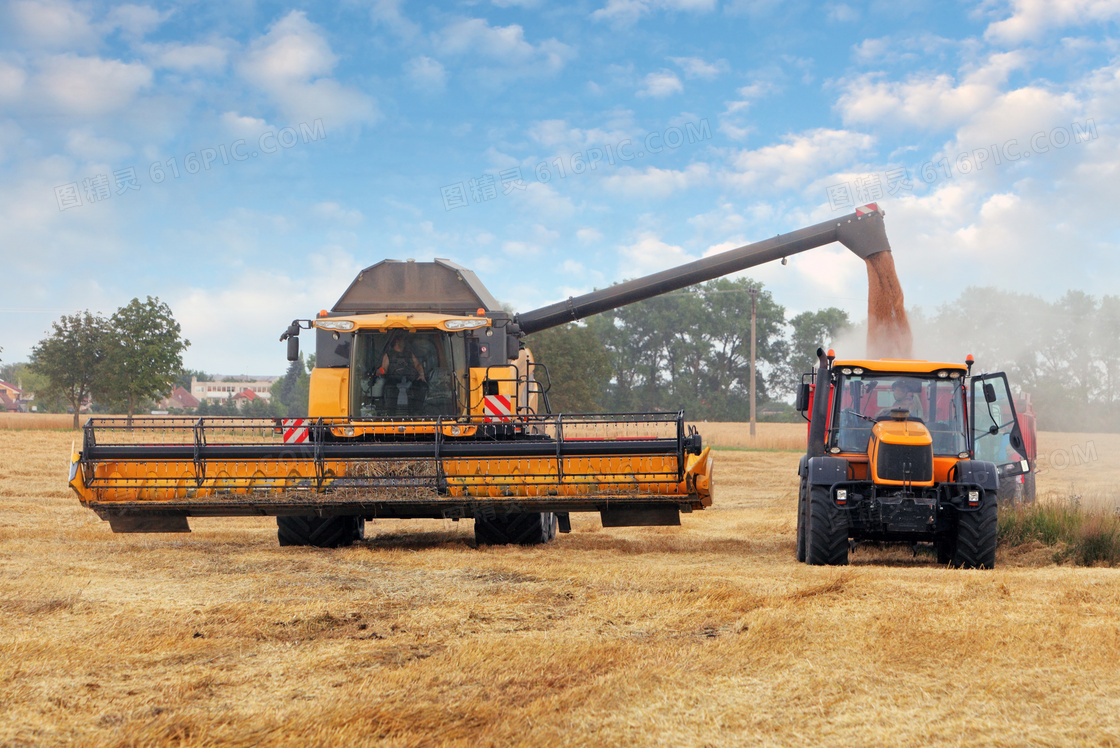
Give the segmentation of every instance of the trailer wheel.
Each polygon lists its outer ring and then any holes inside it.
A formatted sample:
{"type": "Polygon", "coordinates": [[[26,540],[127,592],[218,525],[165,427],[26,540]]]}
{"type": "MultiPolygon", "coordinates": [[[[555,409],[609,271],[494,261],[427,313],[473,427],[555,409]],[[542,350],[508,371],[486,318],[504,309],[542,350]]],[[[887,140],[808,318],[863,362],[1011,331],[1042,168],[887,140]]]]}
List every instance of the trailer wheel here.
{"type": "Polygon", "coordinates": [[[808,504],[806,492],[807,487],[805,479],[802,478],[799,485],[797,508],[796,533],[797,531],[797,548],[796,553],[797,561],[804,563],[806,560],[806,550],[807,520],[808,504]]]}
{"type": "Polygon", "coordinates": [[[846,512],[835,505],[831,498],[829,487],[811,486],[808,492],[808,517],[806,537],[806,561],[811,565],[848,565],[848,518],[846,512]]]}
{"type": "Polygon", "coordinates": [[[977,568],[993,569],[995,564],[998,522],[997,515],[997,501],[991,496],[985,496],[979,510],[971,512],[958,512],[956,541],[952,559],[952,566],[968,569],[977,568]]]}
{"type": "Polygon", "coordinates": [[[547,543],[555,538],[558,527],[558,521],[555,513],[530,513],[519,513],[500,514],[490,518],[476,517],[474,526],[476,543],[480,545],[534,545],[547,543]]]}
{"type": "Polygon", "coordinates": [[[309,546],[321,548],[334,548],[347,546],[363,537],[364,531],[364,521],[362,517],[346,516],[336,516],[322,517],[311,515],[309,516],[277,516],[278,538],[280,546],[309,546]]]}

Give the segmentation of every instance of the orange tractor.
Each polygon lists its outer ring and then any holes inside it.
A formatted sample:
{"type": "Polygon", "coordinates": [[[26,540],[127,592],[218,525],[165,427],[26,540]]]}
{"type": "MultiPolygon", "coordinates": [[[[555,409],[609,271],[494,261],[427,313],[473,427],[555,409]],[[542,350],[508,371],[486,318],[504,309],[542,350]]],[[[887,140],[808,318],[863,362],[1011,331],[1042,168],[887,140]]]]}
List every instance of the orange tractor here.
{"type": "Polygon", "coordinates": [[[797,560],[816,565],[846,565],[851,542],[868,541],[933,543],[940,563],[967,568],[993,568],[995,561],[999,486],[1031,471],[1026,446],[1006,377],[1003,373],[972,375],[972,356],[960,363],[907,360],[836,360],[833,353],[818,349],[819,365],[815,374],[806,374],[798,391],[797,408],[809,418],[807,452],[800,461],[797,524],[797,560]]]}

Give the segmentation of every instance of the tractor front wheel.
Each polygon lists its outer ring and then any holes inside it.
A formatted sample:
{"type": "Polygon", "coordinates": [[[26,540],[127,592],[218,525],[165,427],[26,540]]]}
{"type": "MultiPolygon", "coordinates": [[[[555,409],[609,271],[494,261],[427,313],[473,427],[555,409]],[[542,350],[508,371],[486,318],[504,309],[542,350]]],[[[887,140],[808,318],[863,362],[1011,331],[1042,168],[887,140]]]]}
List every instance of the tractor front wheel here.
{"type": "Polygon", "coordinates": [[[278,538],[280,546],[308,546],[322,548],[334,548],[347,546],[363,537],[364,533],[364,521],[362,517],[346,516],[295,516],[277,516],[278,538]]]}
{"type": "Polygon", "coordinates": [[[806,562],[811,565],[848,565],[848,520],[847,513],[833,502],[829,488],[824,486],[811,486],[808,491],[808,515],[806,545],[806,562]]]}
{"type": "Polygon", "coordinates": [[[555,513],[541,513],[529,512],[500,514],[490,518],[476,517],[474,526],[476,543],[480,545],[534,545],[547,543],[555,538],[558,527],[558,520],[555,513]]]}
{"type": "Polygon", "coordinates": [[[990,569],[994,568],[996,551],[998,523],[997,514],[997,502],[994,496],[985,495],[978,510],[969,512],[958,512],[956,544],[953,551],[952,566],[968,569],[979,568],[990,569]]]}

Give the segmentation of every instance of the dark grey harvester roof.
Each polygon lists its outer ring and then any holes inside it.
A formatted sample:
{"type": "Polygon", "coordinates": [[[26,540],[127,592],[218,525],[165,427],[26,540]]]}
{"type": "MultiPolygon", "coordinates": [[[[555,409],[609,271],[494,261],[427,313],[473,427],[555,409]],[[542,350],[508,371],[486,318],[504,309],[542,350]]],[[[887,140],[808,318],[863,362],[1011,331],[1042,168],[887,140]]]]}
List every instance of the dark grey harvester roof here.
{"type": "Polygon", "coordinates": [[[480,307],[489,312],[501,312],[501,306],[472,271],[446,259],[436,259],[432,262],[384,260],[361,271],[332,309],[333,313],[425,312],[473,315],[480,307]]]}

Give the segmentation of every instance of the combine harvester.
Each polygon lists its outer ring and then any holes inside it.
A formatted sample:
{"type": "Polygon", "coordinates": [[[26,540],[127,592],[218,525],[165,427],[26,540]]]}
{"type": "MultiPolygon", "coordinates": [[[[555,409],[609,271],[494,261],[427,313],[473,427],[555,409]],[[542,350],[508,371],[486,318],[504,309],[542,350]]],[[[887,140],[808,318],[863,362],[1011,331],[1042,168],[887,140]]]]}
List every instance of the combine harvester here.
{"type": "Polygon", "coordinates": [[[82,450],[73,456],[70,484],[84,505],[109,522],[113,532],[189,532],[188,517],[276,515],[280,545],[338,547],[362,537],[366,518],[472,518],[479,544],[542,543],[570,529],[570,512],[599,512],[604,526],[680,525],[680,514],[709,507],[712,500],[712,457],[680,413],[574,415],[549,413],[547,374],[523,343],[526,335],[838,241],[862,258],[889,250],[882,212],[872,204],[855,213],[518,315],[507,314],[471,271],[450,262],[383,261],[362,271],[330,311],[293,323],[280,339],[288,342],[288,360],[297,360],[301,331],[315,330],[316,366],[311,375],[309,419],[283,421],[241,418],[90,418],[84,428],[82,450]]]}

